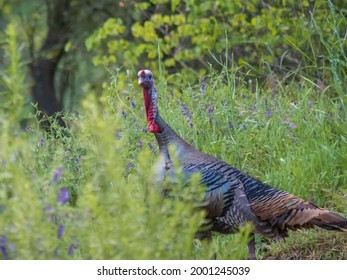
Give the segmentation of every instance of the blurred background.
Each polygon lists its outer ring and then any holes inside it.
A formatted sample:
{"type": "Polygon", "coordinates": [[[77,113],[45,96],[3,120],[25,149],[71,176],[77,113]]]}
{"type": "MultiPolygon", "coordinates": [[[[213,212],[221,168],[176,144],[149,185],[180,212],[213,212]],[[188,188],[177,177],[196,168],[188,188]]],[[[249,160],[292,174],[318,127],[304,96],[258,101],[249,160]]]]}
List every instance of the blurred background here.
{"type": "MultiPolygon", "coordinates": [[[[4,106],[9,101],[8,94],[18,94],[16,109],[23,110],[22,120],[28,111],[33,111],[32,102],[42,112],[50,116],[63,110],[70,111],[79,110],[81,100],[88,94],[100,95],[112,72],[119,72],[120,78],[127,75],[135,76],[139,68],[149,68],[166,76],[170,82],[180,86],[193,82],[206,83],[204,76],[212,69],[218,72],[225,64],[240,68],[239,75],[254,88],[258,82],[263,86],[274,89],[277,85],[306,80],[314,84],[318,94],[323,92],[346,100],[346,46],[346,1],[281,0],[265,1],[254,0],[244,1],[155,0],[147,1],[87,0],[0,0],[1,79],[0,90],[0,103],[4,106]],[[18,83],[12,84],[14,79],[6,79],[8,75],[17,75],[18,83]]],[[[58,117],[59,124],[64,125],[63,121],[58,117]]]]}

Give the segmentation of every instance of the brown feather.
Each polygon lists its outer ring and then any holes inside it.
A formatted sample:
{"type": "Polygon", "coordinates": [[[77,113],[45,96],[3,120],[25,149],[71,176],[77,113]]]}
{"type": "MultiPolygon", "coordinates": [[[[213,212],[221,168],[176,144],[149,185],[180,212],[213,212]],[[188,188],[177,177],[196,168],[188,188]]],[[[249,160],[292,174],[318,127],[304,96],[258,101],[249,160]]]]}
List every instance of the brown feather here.
{"type": "Polygon", "coordinates": [[[310,228],[317,226],[327,229],[342,231],[347,232],[347,222],[345,218],[326,209],[318,207],[312,203],[303,200],[290,194],[285,193],[280,196],[271,198],[264,202],[259,200],[253,202],[251,206],[255,214],[263,221],[268,221],[274,227],[278,227],[279,230],[286,231],[287,228],[294,230],[302,228],[310,228]]]}

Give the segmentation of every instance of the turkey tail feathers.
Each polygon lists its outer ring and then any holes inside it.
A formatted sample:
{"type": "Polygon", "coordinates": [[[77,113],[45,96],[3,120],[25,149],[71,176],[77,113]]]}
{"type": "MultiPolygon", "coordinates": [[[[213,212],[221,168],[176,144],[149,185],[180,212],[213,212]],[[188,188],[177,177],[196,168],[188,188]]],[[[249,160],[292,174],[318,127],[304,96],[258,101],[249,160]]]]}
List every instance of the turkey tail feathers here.
{"type": "Polygon", "coordinates": [[[311,203],[287,193],[281,192],[274,193],[274,194],[265,198],[260,198],[251,204],[253,210],[258,218],[263,221],[268,221],[274,229],[274,232],[278,231],[281,236],[286,236],[287,228],[294,230],[302,228],[311,228],[315,226],[328,230],[331,230],[343,232],[347,232],[347,219],[340,215],[323,208],[321,208],[311,203]]]}
{"type": "Polygon", "coordinates": [[[343,217],[338,214],[331,212],[327,212],[309,221],[313,224],[319,227],[323,228],[327,230],[331,230],[343,232],[347,232],[347,219],[343,217]]]}

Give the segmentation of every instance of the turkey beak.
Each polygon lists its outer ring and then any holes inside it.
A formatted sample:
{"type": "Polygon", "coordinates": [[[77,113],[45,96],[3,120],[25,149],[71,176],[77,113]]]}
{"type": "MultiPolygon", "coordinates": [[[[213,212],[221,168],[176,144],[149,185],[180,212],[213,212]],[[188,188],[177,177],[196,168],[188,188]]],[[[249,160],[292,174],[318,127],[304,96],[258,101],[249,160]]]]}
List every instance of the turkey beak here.
{"type": "Polygon", "coordinates": [[[139,77],[138,82],[138,84],[142,87],[148,88],[146,87],[148,87],[147,84],[146,79],[145,79],[141,77],[139,77]]]}
{"type": "Polygon", "coordinates": [[[144,81],[145,77],[146,77],[145,72],[144,70],[140,70],[138,73],[138,84],[141,86],[143,86],[144,81]]]}
{"type": "Polygon", "coordinates": [[[144,78],[140,76],[138,80],[138,84],[142,87],[148,89],[150,86],[150,84],[147,78],[146,77],[144,78]]]}

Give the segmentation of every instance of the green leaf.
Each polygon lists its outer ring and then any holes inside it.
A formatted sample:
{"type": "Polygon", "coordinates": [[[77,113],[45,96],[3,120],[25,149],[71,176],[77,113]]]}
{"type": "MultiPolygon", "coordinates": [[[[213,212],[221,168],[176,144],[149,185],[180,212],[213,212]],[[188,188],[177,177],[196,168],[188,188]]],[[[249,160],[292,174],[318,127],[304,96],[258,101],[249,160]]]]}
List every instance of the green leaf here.
{"type": "Polygon", "coordinates": [[[69,51],[71,48],[72,44],[70,40],[65,44],[64,50],[66,51],[64,52],[69,52],[69,51]]]}
{"type": "Polygon", "coordinates": [[[171,0],[171,11],[174,12],[175,11],[177,6],[180,4],[180,0],[171,0]]]}

